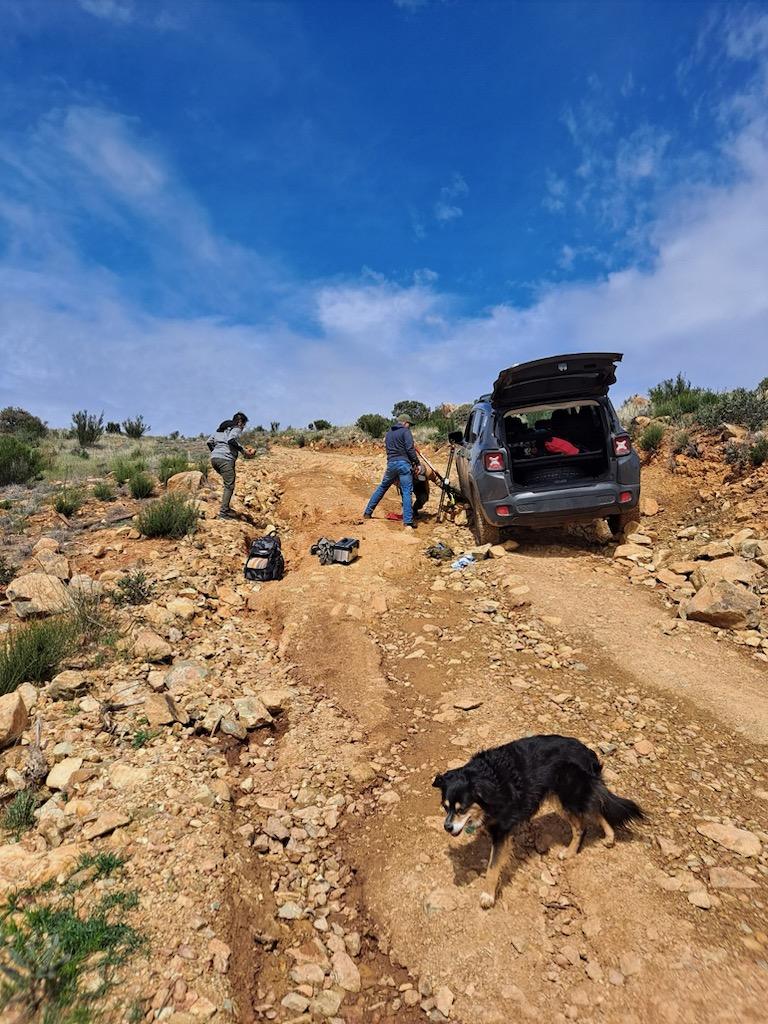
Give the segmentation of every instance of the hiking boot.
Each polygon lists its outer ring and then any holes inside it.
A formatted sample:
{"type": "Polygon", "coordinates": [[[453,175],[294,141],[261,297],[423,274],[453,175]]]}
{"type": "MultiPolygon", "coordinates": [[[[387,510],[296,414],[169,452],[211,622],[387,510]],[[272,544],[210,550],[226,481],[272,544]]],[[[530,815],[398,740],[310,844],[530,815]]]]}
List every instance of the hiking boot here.
{"type": "Polygon", "coordinates": [[[368,520],[372,518],[372,514],[365,514],[364,512],[363,516],[363,520],[368,520]]]}
{"type": "Polygon", "coordinates": [[[218,513],[217,518],[221,519],[230,520],[237,520],[238,516],[230,510],[223,510],[218,513]]]}
{"type": "Polygon", "coordinates": [[[417,527],[416,528],[416,523],[405,523],[404,526],[406,528],[415,530],[417,527]]]}

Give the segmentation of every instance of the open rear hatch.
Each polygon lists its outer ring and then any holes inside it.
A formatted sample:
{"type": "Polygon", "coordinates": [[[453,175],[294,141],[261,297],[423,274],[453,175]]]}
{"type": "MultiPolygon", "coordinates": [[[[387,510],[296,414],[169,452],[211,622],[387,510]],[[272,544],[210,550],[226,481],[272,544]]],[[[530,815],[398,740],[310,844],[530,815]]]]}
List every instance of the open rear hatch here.
{"type": "Polygon", "coordinates": [[[616,364],[622,360],[622,353],[579,353],[554,356],[515,365],[502,371],[495,382],[491,398],[493,405],[498,408],[506,409],[567,400],[583,400],[604,397],[616,379],[616,364]]]}

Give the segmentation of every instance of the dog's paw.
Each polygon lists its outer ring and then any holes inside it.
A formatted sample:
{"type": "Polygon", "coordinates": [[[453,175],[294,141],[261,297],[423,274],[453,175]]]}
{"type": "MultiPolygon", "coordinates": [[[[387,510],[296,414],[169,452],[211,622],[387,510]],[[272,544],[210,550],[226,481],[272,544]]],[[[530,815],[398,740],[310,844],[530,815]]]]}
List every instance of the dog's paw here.
{"type": "Polygon", "coordinates": [[[485,891],[480,894],[479,902],[482,909],[489,909],[493,907],[495,903],[495,897],[491,894],[485,891]]]}
{"type": "Polygon", "coordinates": [[[571,848],[571,847],[567,847],[559,851],[558,855],[558,859],[562,861],[569,860],[573,858],[576,854],[577,850],[571,848]]]}
{"type": "Polygon", "coordinates": [[[607,848],[611,848],[615,846],[615,838],[612,834],[611,836],[604,836],[602,840],[602,845],[607,848]]]}

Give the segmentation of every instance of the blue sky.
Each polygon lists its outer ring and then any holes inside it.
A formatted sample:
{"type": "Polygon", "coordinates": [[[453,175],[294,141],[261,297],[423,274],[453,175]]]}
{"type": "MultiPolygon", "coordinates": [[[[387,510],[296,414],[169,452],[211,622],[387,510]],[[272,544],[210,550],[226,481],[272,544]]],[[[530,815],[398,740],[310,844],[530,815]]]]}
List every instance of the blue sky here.
{"type": "Polygon", "coordinates": [[[0,20],[0,405],[20,404],[63,426],[75,408],[103,409],[108,419],[142,412],[156,431],[200,432],[240,406],[256,421],[304,424],[319,416],[346,423],[365,411],[387,411],[402,397],[460,402],[486,391],[501,367],[552,352],[604,349],[625,351],[617,399],[682,369],[697,382],[721,387],[754,383],[768,371],[768,5],[679,3],[499,3],[481,0],[361,0],[270,3],[235,0],[3,0],[0,20]]]}

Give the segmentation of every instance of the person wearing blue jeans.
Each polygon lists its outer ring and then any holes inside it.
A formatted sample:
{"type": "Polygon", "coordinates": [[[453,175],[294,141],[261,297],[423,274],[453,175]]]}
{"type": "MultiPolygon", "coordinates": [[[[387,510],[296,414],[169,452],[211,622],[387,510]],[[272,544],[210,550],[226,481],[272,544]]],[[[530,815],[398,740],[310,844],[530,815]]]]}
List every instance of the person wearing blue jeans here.
{"type": "Polygon", "coordinates": [[[387,454],[387,466],[381,482],[372,495],[364,511],[364,518],[371,518],[374,510],[391,486],[399,480],[402,499],[403,515],[403,526],[414,530],[412,502],[413,484],[413,469],[419,465],[419,461],[410,428],[410,420],[402,418],[389,429],[385,437],[385,443],[387,454]]]}

